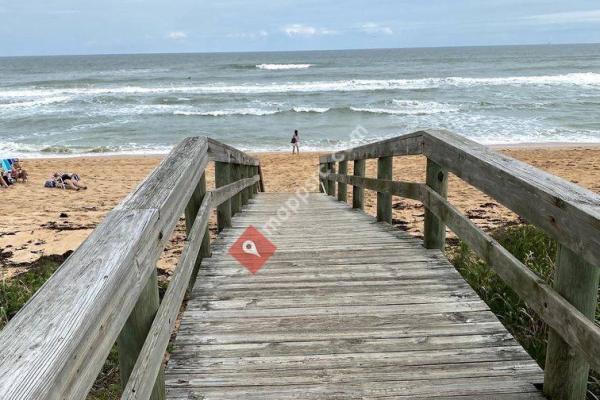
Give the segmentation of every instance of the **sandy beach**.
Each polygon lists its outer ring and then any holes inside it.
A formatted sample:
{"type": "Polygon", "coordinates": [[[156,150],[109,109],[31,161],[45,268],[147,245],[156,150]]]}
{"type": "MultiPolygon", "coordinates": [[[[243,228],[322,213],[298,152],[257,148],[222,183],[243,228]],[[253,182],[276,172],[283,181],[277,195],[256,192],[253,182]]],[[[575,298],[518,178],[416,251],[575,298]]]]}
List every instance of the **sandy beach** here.
{"type": "MultiPolygon", "coordinates": [[[[43,255],[61,254],[76,249],[79,245],[110,210],[144,179],[161,160],[161,156],[115,156],[109,157],[54,158],[25,160],[24,164],[30,175],[30,182],[16,184],[7,189],[0,189],[2,199],[0,227],[0,275],[5,278],[13,276],[26,268],[28,264],[43,255]],[[77,172],[90,189],[78,191],[44,188],[43,183],[55,171],[77,172]]],[[[600,192],[600,145],[570,146],[563,145],[555,147],[544,146],[512,147],[499,150],[508,155],[526,162],[596,192],[600,192]]],[[[319,153],[305,153],[293,157],[287,153],[258,153],[263,169],[267,191],[292,192],[303,186],[312,191],[317,191],[315,182],[319,153]]],[[[449,185],[449,199],[475,222],[487,229],[515,221],[518,217],[455,177],[451,177],[449,185]]],[[[398,227],[418,236],[422,227],[423,209],[420,204],[394,197],[394,222],[398,227]]],[[[423,182],[425,159],[421,157],[399,157],[394,160],[394,179],[423,182]]],[[[181,248],[184,236],[183,224],[180,224],[158,266],[168,271],[173,266],[181,248]]],[[[375,214],[376,195],[366,190],[366,212],[375,214]]],[[[367,176],[376,176],[376,163],[372,161],[367,164],[367,176]]],[[[208,170],[207,179],[209,187],[214,186],[212,165],[208,170]]]]}

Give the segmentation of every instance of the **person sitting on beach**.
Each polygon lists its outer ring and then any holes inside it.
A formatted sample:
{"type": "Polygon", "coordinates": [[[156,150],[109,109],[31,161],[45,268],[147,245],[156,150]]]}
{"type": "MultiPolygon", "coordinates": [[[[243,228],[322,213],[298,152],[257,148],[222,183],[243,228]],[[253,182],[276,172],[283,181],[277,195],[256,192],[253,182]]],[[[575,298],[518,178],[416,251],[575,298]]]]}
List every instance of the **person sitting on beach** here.
{"type": "Polygon", "coordinates": [[[7,188],[11,182],[8,173],[6,173],[0,166],[0,186],[4,188],[7,188]]]}
{"type": "Polygon", "coordinates": [[[17,182],[19,178],[20,179],[25,183],[28,179],[28,174],[26,170],[24,169],[20,160],[21,159],[15,159],[12,166],[12,176],[17,182]]]}
{"type": "Polygon", "coordinates": [[[299,140],[300,142],[299,134],[298,130],[295,130],[291,140],[292,146],[292,154],[295,154],[296,150],[298,155],[299,153],[299,140]]]}
{"type": "Polygon", "coordinates": [[[57,182],[57,187],[60,187],[64,189],[72,189],[74,190],[87,189],[87,186],[82,183],[79,175],[72,173],[63,173],[55,172],[53,175],[54,180],[57,182]]]}

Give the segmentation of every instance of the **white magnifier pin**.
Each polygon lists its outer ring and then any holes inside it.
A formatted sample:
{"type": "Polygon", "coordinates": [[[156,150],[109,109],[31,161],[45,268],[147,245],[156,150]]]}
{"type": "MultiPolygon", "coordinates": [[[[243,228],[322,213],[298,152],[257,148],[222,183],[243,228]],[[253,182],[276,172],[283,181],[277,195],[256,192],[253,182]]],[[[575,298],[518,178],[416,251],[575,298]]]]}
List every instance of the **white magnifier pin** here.
{"type": "Polygon", "coordinates": [[[242,251],[245,253],[254,255],[258,257],[261,257],[258,251],[254,242],[255,241],[249,240],[247,240],[243,242],[242,247],[242,251]]]}

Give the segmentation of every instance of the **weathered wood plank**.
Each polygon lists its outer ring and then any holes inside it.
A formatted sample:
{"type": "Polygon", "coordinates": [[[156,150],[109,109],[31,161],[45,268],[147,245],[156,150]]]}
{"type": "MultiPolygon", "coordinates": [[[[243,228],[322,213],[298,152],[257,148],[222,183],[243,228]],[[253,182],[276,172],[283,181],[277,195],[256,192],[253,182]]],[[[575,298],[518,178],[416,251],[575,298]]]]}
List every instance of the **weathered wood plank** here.
{"type": "Polygon", "coordinates": [[[594,368],[600,370],[600,327],[589,319],[555,291],[541,278],[523,264],[505,249],[496,241],[469,220],[443,198],[428,187],[423,185],[423,203],[430,210],[478,254],[533,310],[569,344],[583,355],[594,368]]]}
{"type": "Polygon", "coordinates": [[[379,192],[407,198],[415,200],[420,200],[420,184],[415,182],[395,181],[372,178],[368,178],[360,176],[333,174],[322,174],[321,176],[325,179],[333,179],[338,182],[349,184],[359,188],[372,190],[379,192]]]}
{"type": "MultiPolygon", "coordinates": [[[[171,332],[177,319],[177,315],[194,269],[207,227],[211,208],[211,193],[205,196],[192,227],[180,261],[170,282],[162,302],[148,332],[130,377],[123,392],[122,400],[145,399],[149,398],[152,393],[152,385],[161,369],[163,357],[170,338],[171,332]]],[[[156,298],[158,304],[158,292],[156,298]]]]}
{"type": "Polygon", "coordinates": [[[221,162],[255,166],[259,165],[259,161],[255,158],[233,147],[229,146],[211,138],[207,138],[208,146],[208,152],[210,159],[216,162],[221,162]]]}
{"type": "MultiPolygon", "coordinates": [[[[141,352],[154,320],[160,304],[156,268],[151,273],[149,278],[133,310],[122,329],[117,340],[120,378],[123,385],[128,383],[138,357],[141,352]]],[[[159,362],[156,367],[156,371],[145,383],[146,385],[147,399],[157,400],[161,400],[165,398],[165,391],[163,371],[159,362]]]]}
{"type": "MultiPolygon", "coordinates": [[[[426,209],[424,220],[424,245],[426,248],[433,249],[437,248],[443,250],[445,245],[446,229],[442,221],[433,214],[430,210],[426,209]]],[[[426,173],[426,185],[445,199],[447,197],[448,183],[448,173],[440,166],[428,158],[427,162],[426,173]]]]}
{"type": "MultiPolygon", "coordinates": [[[[551,329],[549,332],[545,366],[544,393],[551,399],[583,399],[586,395],[589,368],[589,364],[582,354],[575,351],[564,341],[559,333],[551,329]]],[[[600,280],[600,269],[588,263],[564,246],[558,245],[554,283],[554,289],[591,321],[594,321],[598,298],[598,284],[600,280]]]]}
{"type": "MultiPolygon", "coordinates": [[[[231,226],[231,203],[230,199],[231,195],[227,193],[226,189],[222,192],[215,192],[213,195],[213,201],[218,201],[217,214],[217,223],[219,232],[225,228],[231,226]]],[[[215,162],[215,182],[216,190],[222,187],[227,187],[231,182],[231,164],[224,162],[215,162]]]]}
{"type": "MultiPolygon", "coordinates": [[[[243,191],[244,189],[249,188],[256,184],[260,179],[258,175],[248,178],[241,179],[237,181],[218,187],[212,191],[212,206],[217,207],[223,204],[232,199],[239,193],[243,191]]],[[[231,226],[231,222],[227,225],[227,226],[231,226]]]]}
{"type": "Polygon", "coordinates": [[[154,264],[200,178],[207,161],[207,144],[205,138],[190,138],[180,143],[136,190],[114,209],[0,333],[0,398],[14,399],[62,398],[67,399],[84,398],[101,368],[110,350],[148,280],[154,264]]]}
{"type": "MultiPolygon", "coordinates": [[[[203,173],[200,180],[187,204],[184,212],[186,224],[186,236],[190,234],[192,226],[195,221],[198,212],[206,195],[206,174],[203,173]]],[[[203,237],[202,242],[190,281],[190,288],[192,288],[199,270],[202,259],[208,258],[211,254],[210,243],[210,236],[208,232],[208,226],[206,229],[206,233],[203,237]]]]}
{"type": "Polygon", "coordinates": [[[320,163],[326,163],[336,161],[346,161],[387,157],[407,155],[418,155],[422,154],[423,148],[423,132],[416,132],[399,137],[381,141],[376,143],[366,145],[343,151],[340,151],[333,154],[320,156],[320,163]]]}
{"type": "Polygon", "coordinates": [[[446,131],[434,130],[425,133],[424,154],[430,159],[449,171],[492,197],[502,204],[520,215],[549,234],[559,242],[565,245],[593,265],[600,266],[600,236],[598,232],[600,225],[600,195],[529,165],[493,151],[484,146],[458,135],[446,131]]]}
{"type": "MultiPolygon", "coordinates": [[[[353,208],[364,210],[364,190],[361,186],[353,185],[353,208]]],[[[365,160],[355,160],[354,162],[353,173],[355,177],[365,177],[365,170],[366,164],[365,160]]]]}
{"type": "MultiPolygon", "coordinates": [[[[392,223],[392,194],[385,192],[377,192],[377,220],[381,222],[392,223]]],[[[389,157],[380,157],[377,161],[377,178],[381,180],[393,180],[393,157],[387,156],[389,157]]]]}
{"type": "MultiPolygon", "coordinates": [[[[347,186],[346,184],[338,183],[338,201],[342,202],[346,202],[347,200],[347,186]]],[[[339,164],[339,174],[344,175],[348,174],[347,173],[347,169],[348,163],[347,161],[341,161],[339,164]]]]}
{"type": "MultiPolygon", "coordinates": [[[[329,178],[328,177],[328,181],[326,189],[327,189],[327,194],[330,196],[335,196],[336,190],[336,183],[333,179],[329,178]]],[[[336,164],[335,162],[331,162],[327,164],[327,169],[329,173],[335,174],[336,170],[336,164]]]]}
{"type": "MultiPolygon", "coordinates": [[[[166,373],[169,398],[189,397],[282,399],[287,398],[379,398],[450,396],[487,396],[524,393],[540,395],[534,384],[542,381],[542,372],[437,249],[427,250],[415,239],[324,195],[310,194],[307,201],[271,236],[278,250],[256,275],[251,275],[228,254],[228,248],[249,223],[260,228],[290,196],[260,194],[232,221],[235,227],[224,230],[215,242],[213,257],[204,264],[183,317],[166,373]]],[[[409,187],[420,196],[421,185],[415,184],[409,187]]]]}

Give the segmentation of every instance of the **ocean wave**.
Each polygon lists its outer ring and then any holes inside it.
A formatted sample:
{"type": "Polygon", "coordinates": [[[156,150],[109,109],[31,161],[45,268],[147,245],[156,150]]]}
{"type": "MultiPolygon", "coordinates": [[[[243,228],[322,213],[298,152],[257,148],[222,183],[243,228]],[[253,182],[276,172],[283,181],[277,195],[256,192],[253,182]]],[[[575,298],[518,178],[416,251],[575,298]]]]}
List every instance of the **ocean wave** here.
{"type": "Polygon", "coordinates": [[[256,68],[264,70],[288,70],[307,69],[313,66],[313,64],[257,64],[256,68]]]}
{"type": "Polygon", "coordinates": [[[402,115],[423,115],[454,112],[459,111],[459,108],[446,104],[434,102],[424,102],[408,100],[397,100],[395,99],[391,102],[394,108],[368,107],[350,107],[350,110],[357,112],[362,112],[379,114],[402,115]]]}
{"type": "Polygon", "coordinates": [[[245,115],[253,115],[257,116],[270,115],[276,114],[280,112],[284,112],[286,110],[267,110],[255,108],[244,108],[242,109],[216,110],[214,111],[186,111],[178,110],[173,112],[174,115],[195,116],[208,116],[217,117],[222,116],[245,115]]]}
{"type": "Polygon", "coordinates": [[[296,107],[292,107],[292,111],[300,113],[325,113],[331,110],[329,109],[331,108],[321,107],[299,106],[298,106],[296,107]]]}
{"type": "Polygon", "coordinates": [[[16,110],[26,108],[32,108],[55,103],[60,103],[69,101],[72,98],[68,96],[53,96],[32,100],[19,101],[0,104],[0,111],[5,110],[16,110]]]}
{"type": "Polygon", "coordinates": [[[217,83],[204,85],[145,87],[135,86],[62,88],[31,88],[0,90],[0,98],[32,98],[65,95],[75,95],[92,96],[128,94],[132,95],[176,93],[181,94],[254,94],[300,92],[362,91],[409,90],[429,89],[450,87],[495,86],[507,85],[512,86],[534,85],[539,86],[565,85],[580,87],[600,87],[600,73],[574,73],[559,75],[476,78],[457,77],[435,78],[375,80],[365,79],[330,81],[322,81],[256,84],[225,85],[217,83]]]}

